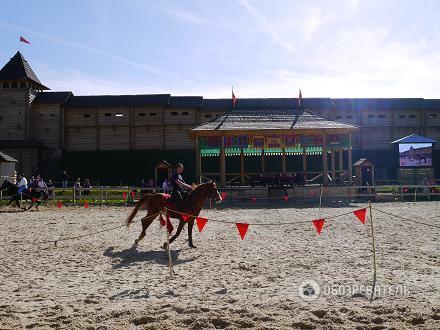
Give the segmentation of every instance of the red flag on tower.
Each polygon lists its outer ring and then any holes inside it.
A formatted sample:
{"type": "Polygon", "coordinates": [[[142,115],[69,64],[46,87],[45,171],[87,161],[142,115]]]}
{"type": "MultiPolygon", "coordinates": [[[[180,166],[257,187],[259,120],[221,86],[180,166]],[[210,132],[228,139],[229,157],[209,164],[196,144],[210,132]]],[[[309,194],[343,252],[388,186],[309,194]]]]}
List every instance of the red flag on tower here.
{"type": "Polygon", "coordinates": [[[300,88],[299,90],[298,105],[298,107],[301,107],[302,97],[302,93],[300,88]]]}
{"type": "Polygon", "coordinates": [[[234,93],[233,88],[232,89],[232,107],[235,108],[237,101],[237,99],[234,93]]]}
{"type": "Polygon", "coordinates": [[[24,37],[20,36],[20,42],[27,43],[25,44],[30,44],[30,42],[26,39],[24,37]]]}

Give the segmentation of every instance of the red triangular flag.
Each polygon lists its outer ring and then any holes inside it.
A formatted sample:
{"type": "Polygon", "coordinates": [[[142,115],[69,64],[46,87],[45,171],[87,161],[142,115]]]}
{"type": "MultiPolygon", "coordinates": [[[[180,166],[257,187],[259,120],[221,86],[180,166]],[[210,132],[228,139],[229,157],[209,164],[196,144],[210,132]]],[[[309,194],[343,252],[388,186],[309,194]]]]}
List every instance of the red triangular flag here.
{"type": "Polygon", "coordinates": [[[196,220],[197,225],[199,232],[203,232],[202,231],[204,227],[208,221],[208,219],[200,217],[197,217],[196,220]]]}
{"type": "Polygon", "coordinates": [[[27,43],[25,44],[30,44],[30,42],[24,38],[25,37],[20,36],[20,42],[27,43]]]}
{"type": "Polygon", "coordinates": [[[166,227],[170,235],[171,235],[174,229],[174,228],[168,215],[165,217],[167,218],[166,221],[166,227]]]}
{"type": "Polygon", "coordinates": [[[246,234],[249,226],[249,224],[245,223],[236,223],[237,228],[242,239],[243,241],[244,239],[246,234]]]}
{"type": "Polygon", "coordinates": [[[33,197],[32,198],[32,203],[35,203],[39,200],[37,198],[33,197]]]}
{"type": "Polygon", "coordinates": [[[135,192],[133,191],[131,191],[131,197],[133,200],[135,196],[135,192]]]}
{"type": "Polygon", "coordinates": [[[159,219],[160,221],[160,226],[161,228],[165,226],[166,224],[166,222],[162,215],[161,214],[159,219]]]}
{"type": "Polygon", "coordinates": [[[357,210],[356,210],[353,212],[356,217],[364,224],[365,224],[366,218],[366,208],[361,209],[357,210]]]}
{"type": "Polygon", "coordinates": [[[221,192],[221,197],[223,201],[227,196],[227,193],[225,192],[221,192]]]}
{"type": "Polygon", "coordinates": [[[256,197],[252,197],[252,199],[251,199],[254,204],[256,201],[256,197]]]}
{"type": "Polygon", "coordinates": [[[313,220],[313,223],[318,233],[318,235],[320,234],[324,225],[325,221],[324,219],[316,219],[318,220],[313,220]]]}
{"type": "Polygon", "coordinates": [[[61,200],[58,200],[57,205],[58,208],[60,209],[62,207],[62,203],[61,200]]]}
{"type": "Polygon", "coordinates": [[[188,222],[190,218],[191,217],[185,214],[181,214],[181,217],[184,222],[188,222]]]}
{"type": "Polygon", "coordinates": [[[89,206],[87,199],[84,203],[84,207],[86,208],[90,207],[89,206]]]}
{"type": "Polygon", "coordinates": [[[123,196],[124,202],[127,198],[127,192],[124,191],[123,194],[123,196]]]}
{"type": "Polygon", "coordinates": [[[288,195],[287,194],[286,196],[285,194],[284,199],[287,203],[289,199],[288,195]]]}

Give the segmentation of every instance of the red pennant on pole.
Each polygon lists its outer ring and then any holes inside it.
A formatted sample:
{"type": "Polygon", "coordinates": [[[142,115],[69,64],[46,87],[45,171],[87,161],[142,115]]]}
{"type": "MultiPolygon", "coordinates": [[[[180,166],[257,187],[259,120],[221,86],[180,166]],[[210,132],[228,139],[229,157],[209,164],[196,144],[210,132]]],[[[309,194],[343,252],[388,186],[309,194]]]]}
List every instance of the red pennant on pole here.
{"type": "Polygon", "coordinates": [[[227,196],[227,193],[225,192],[221,192],[221,197],[223,201],[227,196]]]}
{"type": "Polygon", "coordinates": [[[353,212],[356,217],[364,224],[365,224],[366,218],[366,213],[367,209],[365,208],[357,210],[356,210],[353,212]]]}
{"type": "Polygon", "coordinates": [[[124,191],[123,194],[123,196],[124,202],[127,198],[127,192],[124,191]]]}
{"type": "Polygon", "coordinates": [[[84,203],[84,208],[88,208],[89,206],[87,199],[84,203]]]}
{"type": "Polygon", "coordinates": [[[160,221],[160,226],[161,228],[165,226],[166,224],[166,222],[162,215],[161,214],[159,219],[160,221]]]}
{"type": "Polygon", "coordinates": [[[236,223],[237,228],[242,239],[243,241],[244,239],[246,234],[249,226],[249,224],[245,223],[236,223]]]}
{"type": "Polygon", "coordinates": [[[252,197],[252,199],[251,197],[252,203],[256,203],[256,197],[252,197]]]}
{"type": "Polygon", "coordinates": [[[131,198],[134,199],[135,197],[135,192],[133,191],[131,191],[131,198]]]}
{"type": "Polygon", "coordinates": [[[37,198],[33,197],[32,198],[32,203],[35,203],[39,200],[37,198]]]}
{"type": "Polygon", "coordinates": [[[166,219],[167,217],[166,222],[166,227],[170,235],[171,235],[174,229],[174,228],[169,217],[168,216],[167,214],[166,219]]]}
{"type": "Polygon", "coordinates": [[[197,217],[196,220],[197,225],[199,232],[203,232],[202,231],[204,227],[208,221],[208,219],[200,217],[197,217]]]}
{"type": "Polygon", "coordinates": [[[61,200],[58,200],[57,205],[58,208],[60,209],[62,207],[62,203],[61,200]]]}
{"type": "Polygon", "coordinates": [[[320,234],[324,225],[325,221],[324,219],[315,219],[317,220],[313,220],[313,223],[317,231],[318,235],[320,234]]]}
{"type": "Polygon", "coordinates": [[[289,198],[288,195],[286,195],[282,198],[287,202],[288,202],[289,198]]]}

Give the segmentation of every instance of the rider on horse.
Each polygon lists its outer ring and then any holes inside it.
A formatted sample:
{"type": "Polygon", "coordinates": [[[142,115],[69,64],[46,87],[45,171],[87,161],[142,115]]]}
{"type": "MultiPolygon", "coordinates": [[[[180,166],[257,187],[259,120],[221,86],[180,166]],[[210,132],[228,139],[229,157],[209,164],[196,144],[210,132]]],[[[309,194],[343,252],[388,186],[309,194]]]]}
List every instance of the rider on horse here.
{"type": "Polygon", "coordinates": [[[17,185],[18,189],[18,194],[23,194],[26,190],[27,192],[28,187],[28,183],[26,178],[25,178],[23,174],[19,174],[17,177],[17,181],[18,181],[17,185]]]}
{"type": "Polygon", "coordinates": [[[171,178],[171,183],[172,189],[171,200],[176,203],[177,208],[180,208],[181,205],[183,200],[185,199],[187,194],[193,190],[193,187],[185,182],[182,175],[184,168],[183,164],[179,163],[176,166],[175,172],[173,174],[171,178]]]}

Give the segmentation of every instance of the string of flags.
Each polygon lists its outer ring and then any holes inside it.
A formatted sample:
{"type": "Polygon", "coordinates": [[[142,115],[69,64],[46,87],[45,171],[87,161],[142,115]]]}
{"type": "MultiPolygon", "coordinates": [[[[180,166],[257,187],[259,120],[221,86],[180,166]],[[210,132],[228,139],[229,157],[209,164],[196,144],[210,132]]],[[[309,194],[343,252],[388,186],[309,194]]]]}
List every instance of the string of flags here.
{"type": "MultiPolygon", "coordinates": [[[[220,194],[222,198],[222,200],[224,200],[229,197],[230,198],[234,198],[242,200],[250,200],[250,202],[255,203],[259,200],[265,201],[268,200],[284,200],[285,202],[289,202],[289,195],[285,195],[281,197],[258,197],[258,198],[254,196],[244,196],[236,195],[229,193],[225,192],[221,192],[220,194]]],[[[315,191],[311,190],[312,191],[307,192],[307,196],[311,197],[315,197],[319,195],[319,191],[315,191]]]]}
{"type": "MultiPolygon", "coordinates": [[[[170,235],[175,230],[168,215],[168,211],[182,215],[181,216],[183,221],[188,222],[192,216],[195,220],[199,232],[202,232],[206,225],[209,221],[225,223],[231,224],[235,224],[239,234],[243,241],[250,226],[261,226],[295,224],[297,223],[292,222],[272,224],[258,223],[234,222],[222,220],[210,219],[204,218],[199,216],[195,217],[189,214],[170,209],[166,209],[163,216],[161,213],[160,220],[160,227],[166,227],[170,235]]],[[[332,219],[346,215],[351,213],[364,225],[366,221],[367,208],[362,208],[354,211],[333,216],[327,218],[327,219],[332,219]]],[[[316,219],[311,221],[316,230],[318,235],[322,232],[326,219],[324,218],[316,219]]]]}

